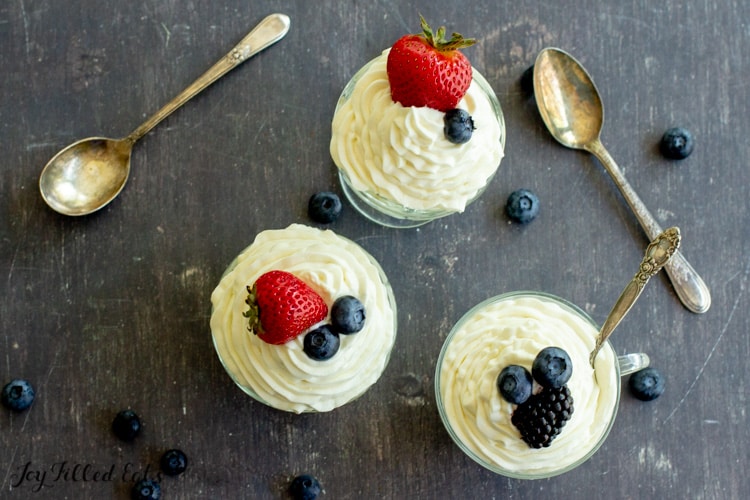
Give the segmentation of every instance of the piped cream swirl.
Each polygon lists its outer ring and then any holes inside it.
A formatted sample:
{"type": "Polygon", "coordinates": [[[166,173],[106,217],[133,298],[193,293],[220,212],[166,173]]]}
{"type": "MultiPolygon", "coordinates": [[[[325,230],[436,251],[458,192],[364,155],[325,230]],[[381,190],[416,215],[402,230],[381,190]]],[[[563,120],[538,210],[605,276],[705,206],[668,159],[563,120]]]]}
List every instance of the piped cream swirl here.
{"type": "Polygon", "coordinates": [[[229,374],[241,388],[257,399],[276,408],[297,413],[312,411],[329,411],[358,397],[377,381],[387,364],[396,334],[396,311],[392,291],[382,270],[372,257],[355,243],[330,231],[294,224],[285,229],[263,231],[257,235],[255,241],[236,258],[211,295],[213,309],[210,324],[217,353],[229,374]],[[328,361],[317,361],[309,358],[303,351],[303,334],[282,346],[267,344],[248,331],[247,320],[243,315],[246,310],[246,285],[252,285],[263,273],[275,269],[284,270],[297,276],[317,291],[329,306],[341,295],[356,296],[365,305],[366,319],[364,328],[356,334],[340,336],[340,350],[328,361]]]}
{"type": "Polygon", "coordinates": [[[596,358],[595,369],[591,368],[588,357],[594,346],[597,331],[591,323],[547,298],[534,296],[518,296],[494,302],[488,302],[463,320],[444,348],[439,373],[439,393],[444,417],[453,436],[471,456],[500,472],[541,476],[563,470],[586,457],[607,433],[616,408],[619,389],[614,353],[608,342],[596,358]],[[529,371],[538,352],[547,346],[557,346],[567,351],[573,363],[572,377],[568,382],[575,408],[571,419],[548,448],[534,449],[525,444],[511,419],[515,406],[502,398],[496,386],[497,376],[504,367],[513,364],[526,367],[529,371]]]}
{"type": "Polygon", "coordinates": [[[467,110],[473,119],[476,129],[468,142],[460,145],[453,144],[445,138],[443,130],[443,113],[427,107],[405,107],[392,100],[386,69],[388,48],[355,76],[356,83],[349,96],[342,97],[333,119],[330,152],[335,164],[345,173],[353,188],[359,191],[371,193],[413,210],[443,210],[461,212],[484,188],[497,169],[503,156],[501,121],[487,95],[475,79],[457,107],[467,110]]]}

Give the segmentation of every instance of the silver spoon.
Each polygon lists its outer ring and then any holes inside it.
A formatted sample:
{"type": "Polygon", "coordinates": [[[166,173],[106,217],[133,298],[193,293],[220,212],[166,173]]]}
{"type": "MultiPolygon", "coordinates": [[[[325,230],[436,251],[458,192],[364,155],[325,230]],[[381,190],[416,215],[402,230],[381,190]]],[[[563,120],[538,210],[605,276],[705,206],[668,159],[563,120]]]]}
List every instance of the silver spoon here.
{"type": "Polygon", "coordinates": [[[193,83],[126,137],[121,139],[94,137],[77,141],[62,150],[50,160],[41,172],[39,186],[42,197],[51,208],[64,215],[78,216],[89,214],[104,207],[121,192],[129,176],[131,152],[134,144],[160,122],[193,97],[247,59],[283,38],[290,28],[290,18],[283,14],[272,14],[264,19],[227,54],[193,83]]]}
{"type": "Polygon", "coordinates": [[[679,228],[671,227],[658,235],[648,246],[638,271],[622,292],[602,326],[597,337],[596,344],[590,355],[590,363],[593,368],[596,356],[604,343],[631,308],[640,295],[649,279],[660,271],[670,260],[675,254],[680,244],[681,238],[679,228]]]}
{"type": "MultiPolygon", "coordinates": [[[[533,79],[535,96],[540,114],[552,136],[565,147],[588,151],[597,157],[615,182],[649,239],[654,239],[663,231],[630,185],[617,165],[601,142],[600,137],[604,119],[604,108],[595,84],[584,68],[568,53],[556,48],[546,48],[540,52],[535,62],[533,79]]],[[[678,296],[687,309],[696,313],[705,313],[712,303],[710,293],[705,283],[679,251],[664,267],[678,296]]]]}

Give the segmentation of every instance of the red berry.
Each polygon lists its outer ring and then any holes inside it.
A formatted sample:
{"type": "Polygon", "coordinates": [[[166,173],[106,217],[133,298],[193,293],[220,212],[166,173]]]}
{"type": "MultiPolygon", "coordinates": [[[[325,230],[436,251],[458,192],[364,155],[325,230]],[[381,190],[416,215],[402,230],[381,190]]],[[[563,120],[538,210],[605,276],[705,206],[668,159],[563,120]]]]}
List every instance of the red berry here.
{"type": "Polygon", "coordinates": [[[475,39],[466,39],[458,33],[453,33],[450,40],[445,39],[445,27],[440,27],[435,34],[424,19],[420,17],[423,33],[404,36],[395,43],[389,53],[387,63],[387,72],[390,85],[392,99],[404,106],[428,107],[444,112],[456,107],[470,86],[472,78],[472,68],[470,62],[459,50],[474,44],[475,39]]]}
{"type": "Polygon", "coordinates": [[[271,344],[283,344],[293,339],[311,327],[325,319],[328,313],[328,308],[323,299],[307,284],[289,272],[274,270],[261,275],[252,286],[247,287],[248,295],[246,302],[249,308],[245,315],[249,320],[249,328],[262,340],[271,344]]]}

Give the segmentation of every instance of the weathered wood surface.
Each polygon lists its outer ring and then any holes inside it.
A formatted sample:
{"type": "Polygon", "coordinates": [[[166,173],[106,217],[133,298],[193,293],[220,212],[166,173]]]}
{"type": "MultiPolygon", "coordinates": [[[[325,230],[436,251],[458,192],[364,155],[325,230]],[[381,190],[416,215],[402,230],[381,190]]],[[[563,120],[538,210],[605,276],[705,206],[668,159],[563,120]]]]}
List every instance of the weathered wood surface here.
{"type": "Polygon", "coordinates": [[[750,2],[582,0],[564,5],[545,1],[405,2],[305,1],[252,2],[96,1],[65,2],[16,0],[0,4],[0,383],[21,376],[34,382],[39,397],[28,413],[0,413],[0,498],[125,498],[135,477],[155,474],[159,454],[168,447],[184,448],[191,462],[186,475],[162,481],[166,498],[283,498],[290,476],[309,471],[321,478],[327,498],[747,498],[750,431],[747,411],[748,321],[748,143],[750,2]],[[391,277],[399,309],[399,337],[386,373],[363,398],[331,413],[297,416],[269,409],[251,400],[231,383],[213,350],[209,329],[210,294],[226,264],[262,230],[306,221],[306,199],[318,189],[340,190],[328,149],[332,112],[340,91],[356,69],[404,33],[417,30],[419,12],[432,22],[480,39],[467,54],[496,90],[508,125],[506,159],[485,194],[464,213],[414,230],[390,230],[368,223],[350,207],[333,228],[371,251],[391,277]],[[551,139],[517,81],[541,48],[552,45],[573,53],[594,76],[607,109],[603,141],[661,225],[681,227],[684,253],[712,289],[713,305],[705,315],[694,315],[682,307],[664,274],[653,281],[612,339],[619,352],[646,351],[668,378],[667,392],[647,405],[624,393],[611,437],[594,458],[573,472],[549,480],[526,482],[498,477],[471,462],[451,441],[438,418],[433,388],[435,362],[450,326],[475,303],[506,290],[537,289],[565,296],[601,322],[639,263],[647,240],[602,168],[590,155],[564,149],[551,139]],[[293,26],[286,39],[237,69],[168,119],[135,146],[131,179],[121,196],[103,211],[83,218],[67,218],[48,210],[37,192],[40,168],[61,146],[88,135],[125,135],[200,74],[265,16],[275,10],[290,15],[293,26]],[[508,193],[521,186],[535,189],[542,201],[542,215],[526,228],[510,224],[501,211],[508,193]],[[684,162],[662,160],[655,146],[663,130],[683,124],[696,134],[696,151],[684,162]],[[126,407],[135,408],[144,420],[144,434],[132,445],[117,443],[108,429],[114,412],[126,407]],[[88,464],[99,480],[74,474],[88,464]],[[34,471],[49,471],[43,488],[34,479],[34,471]]]}

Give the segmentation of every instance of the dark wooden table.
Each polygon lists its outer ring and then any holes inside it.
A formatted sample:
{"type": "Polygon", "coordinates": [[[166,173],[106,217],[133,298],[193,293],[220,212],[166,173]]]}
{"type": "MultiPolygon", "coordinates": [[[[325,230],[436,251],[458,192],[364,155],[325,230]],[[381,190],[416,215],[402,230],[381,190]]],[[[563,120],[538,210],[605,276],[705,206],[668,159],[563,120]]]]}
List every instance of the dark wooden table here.
{"type": "Polygon", "coordinates": [[[169,447],[183,448],[191,462],[185,475],[161,480],[165,498],[283,498],[291,476],[310,471],[323,482],[326,498],[746,498],[750,492],[748,398],[748,233],[750,62],[748,58],[750,2],[653,2],[584,0],[567,4],[540,1],[412,2],[291,1],[265,2],[89,1],[19,0],[0,4],[0,290],[0,383],[22,376],[38,389],[35,404],[25,413],[0,412],[0,498],[125,498],[137,478],[157,476],[159,455],[169,447]],[[406,32],[417,31],[420,11],[430,21],[479,39],[466,53],[495,89],[507,120],[507,155],[486,193],[464,213],[412,230],[386,229],[368,222],[349,205],[332,229],[360,243],[380,261],[392,281],[399,308],[399,333],[390,363],[381,380],[361,399],[327,414],[295,415],[270,409],[245,396],[228,378],[214,351],[209,330],[210,294],[228,262],[262,230],[308,220],[305,204],[315,190],[341,190],[328,149],[332,112],[340,91],[356,69],[406,32]],[[612,339],[619,352],[647,351],[667,379],[667,392],[655,402],[640,403],[625,390],[613,432],[599,452],[577,470],[549,480],[519,481],[496,476],[472,462],[451,441],[438,416],[433,388],[436,359],[450,327],[468,308],[491,295],[519,289],[545,290],[580,304],[600,323],[639,264],[648,240],[597,160],[554,143],[519,84],[520,76],[544,46],[560,46],[581,60],[596,80],[607,110],[603,141],[661,225],[681,227],[684,253],[712,289],[713,305],[705,315],[686,311],[663,273],[652,281],[612,339]],[[261,19],[275,10],[290,15],[293,26],[285,39],[235,70],[173,115],[136,145],[130,181],[119,198],[97,214],[76,218],[59,215],[43,204],[37,185],[40,168],[64,145],[90,135],[124,136],[216,61],[261,19]],[[521,187],[531,188],[541,197],[542,215],[526,227],[510,224],[502,210],[509,192],[521,187]],[[661,158],[656,145],[663,131],[676,124],[690,128],[697,139],[694,154],[680,163],[661,158]],[[142,435],[130,445],[116,440],[109,429],[114,414],[125,407],[137,410],[145,425],[142,435]]]}

